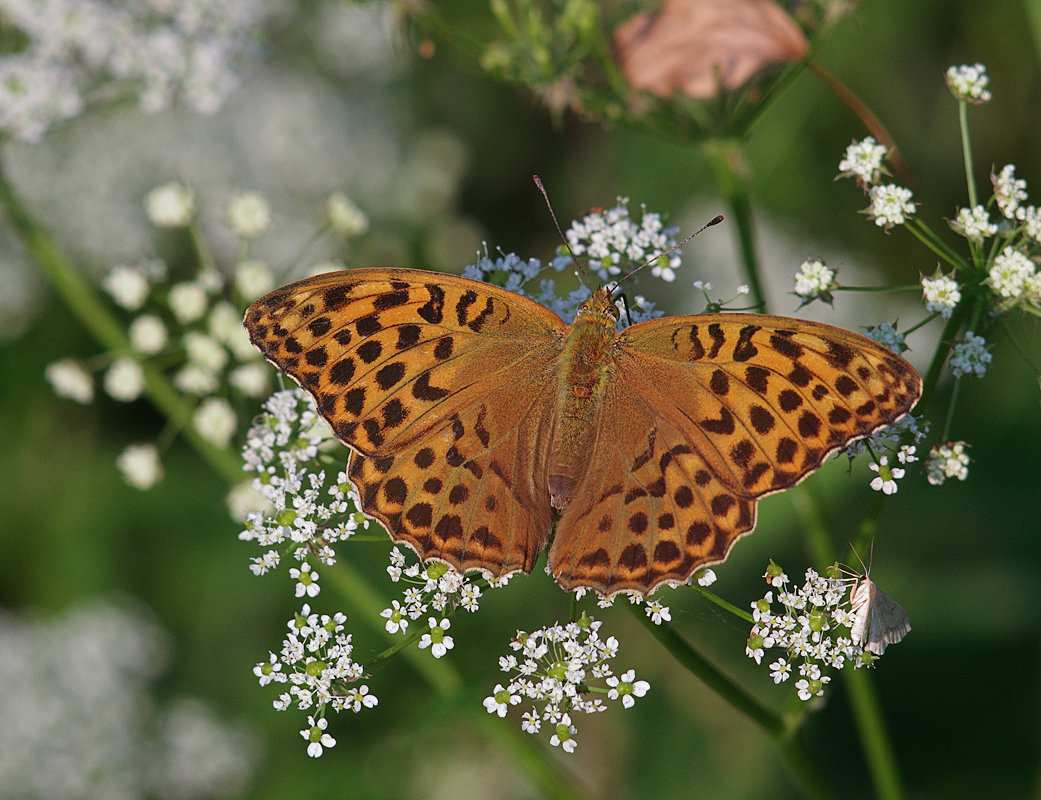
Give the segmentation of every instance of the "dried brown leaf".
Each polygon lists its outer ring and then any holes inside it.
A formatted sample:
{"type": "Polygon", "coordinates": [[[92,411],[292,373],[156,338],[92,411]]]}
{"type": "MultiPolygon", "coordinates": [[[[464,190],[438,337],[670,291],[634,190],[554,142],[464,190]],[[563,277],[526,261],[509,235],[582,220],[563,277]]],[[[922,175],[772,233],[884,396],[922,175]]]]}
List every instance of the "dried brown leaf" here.
{"type": "Polygon", "coordinates": [[[667,0],[658,12],[640,14],[617,26],[614,36],[616,51],[621,68],[631,86],[666,98],[677,92],[699,99],[712,97],[722,88],[733,89],[741,86],[766,65],[800,59],[806,53],[808,45],[801,29],[782,8],[770,0],[667,0]]]}

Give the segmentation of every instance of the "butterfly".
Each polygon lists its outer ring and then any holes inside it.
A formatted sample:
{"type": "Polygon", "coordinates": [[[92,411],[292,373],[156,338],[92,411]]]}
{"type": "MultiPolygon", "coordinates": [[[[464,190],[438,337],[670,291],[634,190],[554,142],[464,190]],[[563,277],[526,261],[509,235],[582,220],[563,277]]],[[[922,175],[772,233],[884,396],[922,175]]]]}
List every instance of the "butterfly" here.
{"type": "Polygon", "coordinates": [[[347,474],[359,493],[362,512],[380,521],[394,541],[408,544],[423,561],[438,560],[464,572],[477,568],[494,577],[532,570],[554,531],[546,568],[565,589],[588,587],[609,595],[622,590],[646,594],[662,583],[685,583],[698,568],[723,561],[735,541],[755,528],[757,499],[793,486],[818,467],[829,454],[905,415],[921,395],[921,378],[907,361],[864,336],[824,324],[759,314],[719,313],[659,318],[616,331],[619,312],[609,288],[597,288],[569,324],[533,300],[486,283],[451,275],[403,268],[359,268],[312,277],[278,289],[252,303],[243,320],[252,341],[265,357],[309,392],[336,436],[351,449],[347,474]]]}
{"type": "Polygon", "coordinates": [[[879,589],[866,573],[859,576],[850,597],[853,620],[851,627],[851,638],[854,645],[862,645],[864,649],[878,655],[882,655],[888,645],[900,642],[910,630],[909,618],[902,606],[879,589]]]}

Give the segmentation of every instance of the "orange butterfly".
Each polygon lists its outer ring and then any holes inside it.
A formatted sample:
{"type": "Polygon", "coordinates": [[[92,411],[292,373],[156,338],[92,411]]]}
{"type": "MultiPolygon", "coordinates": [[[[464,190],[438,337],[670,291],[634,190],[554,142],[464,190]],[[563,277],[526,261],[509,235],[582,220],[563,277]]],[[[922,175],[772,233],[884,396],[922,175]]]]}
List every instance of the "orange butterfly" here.
{"type": "Polygon", "coordinates": [[[606,594],[627,590],[646,594],[663,582],[686,582],[698,568],[724,560],[735,541],[754,528],[757,498],[791,487],[820,466],[828,454],[897,420],[913,407],[921,392],[921,378],[908,362],[865,336],[823,324],[767,315],[728,313],[668,317],[642,322],[616,333],[618,310],[607,288],[597,289],[569,325],[543,306],[505,289],[456,276],[398,267],[333,272],[290,284],[254,302],[244,318],[251,340],[270,361],[310,392],[338,438],[351,448],[348,474],[360,493],[362,510],[383,523],[393,540],[410,545],[422,560],[438,559],[462,571],[479,568],[496,577],[533,568],[557,520],[547,568],[565,589],[586,586],[606,594]]]}

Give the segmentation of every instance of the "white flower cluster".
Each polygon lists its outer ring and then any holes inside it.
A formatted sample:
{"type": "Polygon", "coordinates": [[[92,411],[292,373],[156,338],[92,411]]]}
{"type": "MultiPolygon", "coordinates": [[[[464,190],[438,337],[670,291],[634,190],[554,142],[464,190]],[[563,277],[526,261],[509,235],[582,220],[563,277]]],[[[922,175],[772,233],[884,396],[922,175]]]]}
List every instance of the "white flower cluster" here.
{"type": "Polygon", "coordinates": [[[891,424],[875,432],[871,436],[857,441],[848,446],[844,452],[852,460],[866,450],[875,453],[882,451],[889,451],[896,454],[900,463],[908,463],[917,459],[908,457],[908,453],[913,454],[915,449],[913,445],[899,445],[902,440],[909,439],[917,444],[928,434],[929,426],[927,422],[918,427],[923,418],[907,414],[891,424]]]}
{"type": "Polygon", "coordinates": [[[505,717],[509,707],[527,699],[541,705],[541,710],[536,706],[522,715],[522,731],[537,734],[545,723],[551,728],[550,744],[571,753],[575,750],[577,729],[571,717],[579,713],[593,714],[605,711],[607,706],[601,697],[587,698],[590,693],[605,694],[608,701],[620,701],[624,708],[632,708],[636,698],[643,697],[650,688],[648,681],[637,680],[633,669],[616,676],[607,662],[618,654],[619,644],[614,635],[602,640],[599,633],[602,622],[583,614],[579,620],[562,625],[557,624],[528,633],[520,631],[510,644],[514,653],[499,658],[501,671],[515,675],[507,685],[497,684],[492,695],[484,699],[486,711],[505,717]],[[595,688],[590,685],[591,680],[602,681],[607,688],[595,688]]]}
{"type": "Polygon", "coordinates": [[[932,277],[922,276],[921,281],[926,309],[930,313],[939,312],[943,319],[949,319],[961,297],[960,286],[955,278],[939,273],[932,277]]]}
{"type": "Polygon", "coordinates": [[[627,198],[620,198],[613,209],[595,211],[574,222],[564,234],[575,257],[584,256],[590,258],[590,267],[605,281],[621,275],[623,264],[630,268],[635,268],[654,256],[659,255],[652,267],[652,275],[668,282],[675,281],[675,270],[681,265],[681,257],[678,250],[663,256],[665,251],[676,244],[674,228],[664,228],[660,215],[643,209],[639,225],[630,216],[627,198]]]}
{"type": "Polygon", "coordinates": [[[0,720],[0,793],[6,798],[124,798],[169,797],[194,800],[242,796],[252,776],[257,742],[219,711],[192,697],[161,700],[154,687],[166,670],[169,639],[145,610],[122,602],[96,601],[64,611],[60,616],[26,618],[0,611],[0,720]]]}
{"type": "Polygon", "coordinates": [[[25,44],[0,56],[0,132],[25,141],[38,141],[53,124],[78,116],[93,98],[123,97],[129,92],[146,112],[155,113],[180,101],[199,113],[215,113],[238,85],[237,68],[251,50],[269,7],[260,0],[145,0],[131,4],[110,0],[0,0],[0,14],[10,37],[22,39],[25,44]]]}
{"type": "MultiPolygon", "coordinates": [[[[1015,164],[1007,164],[991,172],[992,197],[985,202],[959,208],[949,224],[952,230],[969,240],[968,257],[949,255],[944,259],[955,267],[949,275],[939,269],[931,276],[921,276],[922,300],[927,312],[950,320],[966,296],[977,297],[983,288],[988,324],[1000,315],[1020,307],[1036,314],[1041,305],[1041,209],[1029,203],[1026,181],[1017,177],[1015,164]],[[991,219],[995,207],[1000,216],[991,219]]],[[[872,185],[884,172],[885,148],[870,138],[851,144],[838,167],[842,176],[854,177],[872,199],[868,212],[876,224],[887,229],[906,222],[915,209],[910,190],[894,185],[872,185]]],[[[965,331],[950,347],[948,365],[956,379],[971,374],[983,378],[992,359],[984,336],[977,331],[965,331]]],[[[979,104],[990,100],[989,82],[984,65],[951,67],[946,75],[949,88],[960,101],[979,104]]],[[[902,467],[891,465],[886,455],[870,466],[877,472],[871,486],[888,494],[896,490],[902,467]]],[[[935,447],[928,470],[930,482],[937,484],[965,469],[966,461],[935,456],[935,447]]],[[[868,335],[898,351],[904,344],[894,327],[879,326],[868,335]]],[[[796,292],[806,297],[822,290],[823,279],[810,272],[796,292]]],[[[923,223],[914,229],[919,238],[940,241],[923,223]]],[[[873,445],[870,441],[850,447],[850,455],[873,445]]]]}
{"type": "Polygon", "coordinates": [[[794,293],[806,302],[819,298],[831,303],[831,291],[838,287],[835,281],[836,272],[827,266],[819,259],[811,259],[803,262],[800,266],[799,271],[795,277],[794,293]]]}
{"type": "Polygon", "coordinates": [[[926,461],[927,479],[931,485],[941,485],[949,478],[956,478],[964,482],[968,476],[968,467],[970,459],[966,451],[967,443],[960,441],[934,446],[931,450],[926,461]]]}
{"type": "Polygon", "coordinates": [[[853,643],[850,632],[853,620],[848,589],[856,582],[838,577],[824,577],[809,567],[802,586],[790,588],[788,577],[780,566],[771,561],[764,577],[772,588],[764,597],[752,604],[753,626],[746,644],[746,654],[760,665],[767,649],[782,648],[787,652],[770,664],[772,680],[778,684],[788,680],[794,673],[794,662],[799,661],[798,673],[800,677],[795,684],[800,698],[805,701],[823,695],[824,687],[832,679],[822,671],[829,668],[840,670],[849,663],[858,668],[873,663],[876,655],[853,643]],[[775,601],[781,605],[780,610],[775,610],[775,601]]]}
{"type": "Polygon", "coordinates": [[[994,258],[986,282],[1002,302],[1036,301],[1041,299],[1041,273],[1038,272],[1036,263],[1024,253],[1011,247],[1007,247],[994,258]]]}
{"type": "Polygon", "coordinates": [[[972,243],[981,244],[985,238],[995,235],[998,231],[998,226],[991,221],[987,209],[982,205],[977,205],[971,208],[959,208],[955,220],[950,223],[951,229],[964,236],[972,243]]]}
{"type": "Polygon", "coordinates": [[[904,334],[900,333],[896,327],[894,322],[884,321],[883,322],[868,329],[866,335],[870,338],[898,354],[907,349],[904,334]]]}
{"type": "Polygon", "coordinates": [[[365,672],[363,666],[352,659],[353,648],[352,635],[345,633],[346,616],[339,612],[331,616],[312,612],[306,603],[288,624],[288,631],[279,653],[269,653],[269,660],[255,665],[254,672],[260,685],[281,684],[289,686],[272,704],[276,710],[285,711],[293,707],[303,710],[318,708],[321,721],[317,722],[314,716],[308,718],[308,727],[300,732],[308,743],[308,754],[314,757],[320,756],[325,748],[335,746],[335,740],[324,732],[327,724],[322,716],[327,705],[336,711],[350,710],[355,712],[378,705],[377,697],[369,693],[368,684],[357,684],[365,672]]]}
{"type": "Polygon", "coordinates": [[[869,136],[859,142],[855,141],[847,147],[844,156],[839,163],[840,177],[853,177],[863,188],[877,183],[886,172],[883,162],[888,154],[887,148],[877,142],[874,138],[869,136]]]}
{"type": "Polygon", "coordinates": [[[1028,199],[1027,186],[1026,180],[1015,177],[1015,165],[1007,164],[997,172],[991,174],[991,179],[994,190],[994,198],[1002,215],[1008,219],[1016,219],[1022,207],[1022,202],[1028,199]]]}
{"type": "Polygon", "coordinates": [[[332,545],[349,537],[358,529],[367,529],[368,520],[357,511],[357,495],[342,471],[333,482],[328,481],[324,470],[318,468],[319,447],[335,441],[331,431],[315,410],[313,399],[300,388],[275,393],[264,403],[263,410],[249,431],[243,452],[244,470],[257,473],[252,485],[270,504],[270,511],[249,513],[239,538],[269,549],[262,555],[252,559],[252,571],[259,576],[278,566],[283,551],[291,548],[294,556],[301,565],[295,578],[305,586],[302,593],[317,595],[316,573],[303,566],[312,555],[327,566],[335,563],[336,557],[332,545]],[[305,583],[300,577],[306,572],[305,583]]]}
{"type": "Polygon", "coordinates": [[[981,104],[990,100],[992,95],[988,88],[989,80],[984,65],[977,63],[973,65],[952,66],[947,69],[945,76],[948,87],[954,96],[959,100],[975,104],[981,104]]]}
{"type": "Polygon", "coordinates": [[[888,230],[894,226],[904,224],[915,211],[911,190],[895,184],[879,184],[878,182],[887,172],[882,165],[888,154],[888,149],[870,136],[849,145],[839,163],[839,177],[853,177],[861,188],[867,192],[871,205],[864,211],[878,226],[888,230]]]}
{"type": "MultiPolygon", "coordinates": [[[[318,461],[322,447],[336,442],[331,431],[317,413],[312,398],[300,388],[273,393],[249,431],[243,453],[244,469],[257,474],[252,485],[271,504],[268,512],[250,512],[239,538],[268,548],[262,556],[252,559],[251,570],[259,576],[278,566],[284,553],[291,552],[298,565],[290,569],[297,597],[315,597],[320,593],[319,574],[308,560],[312,557],[329,566],[337,560],[333,545],[368,527],[368,519],[356,511],[358,499],[344,472],[339,472],[335,482],[328,481],[318,461]]],[[[291,685],[274,703],[276,710],[319,708],[300,735],[308,742],[308,754],[317,758],[336,741],[326,730],[325,709],[358,711],[375,706],[378,701],[366,685],[357,683],[365,671],[352,657],[351,635],[344,632],[345,614],[338,612],[332,616],[313,614],[308,604],[288,624],[289,631],[278,654],[270,653],[268,661],[257,664],[254,672],[262,686],[273,682],[291,685]]]]}
{"type": "Polygon", "coordinates": [[[389,633],[405,632],[409,623],[427,614],[431,608],[442,614],[460,607],[472,613],[478,612],[482,592],[480,583],[484,582],[493,589],[506,585],[510,576],[499,579],[483,579],[475,572],[466,576],[444,563],[433,561],[424,566],[417,562],[405,567],[406,555],[398,548],[392,548],[390,555],[390,565],[387,570],[393,582],[404,581],[410,585],[405,589],[402,601],[393,600],[391,606],[381,612],[381,616],[386,620],[385,627],[389,633]]]}
{"type": "Polygon", "coordinates": [[[329,197],[326,204],[326,215],[331,229],[338,235],[346,239],[357,238],[369,230],[369,220],[367,216],[355,203],[342,193],[336,192],[329,197]]]}
{"type": "MultiPolygon", "coordinates": [[[[870,484],[871,488],[875,491],[881,491],[887,495],[895,494],[898,490],[897,481],[903,478],[906,470],[902,467],[891,466],[888,461],[888,456],[881,456],[878,461],[869,463],[869,469],[876,473],[870,484]]],[[[910,463],[918,460],[914,454],[916,449],[913,445],[901,448],[899,455],[901,463],[910,463]]]]}
{"type": "Polygon", "coordinates": [[[870,204],[865,213],[872,218],[876,225],[887,230],[896,225],[904,224],[909,216],[913,215],[915,211],[915,203],[911,202],[912,194],[910,189],[896,185],[890,184],[872,186],[869,191],[870,204]]]}

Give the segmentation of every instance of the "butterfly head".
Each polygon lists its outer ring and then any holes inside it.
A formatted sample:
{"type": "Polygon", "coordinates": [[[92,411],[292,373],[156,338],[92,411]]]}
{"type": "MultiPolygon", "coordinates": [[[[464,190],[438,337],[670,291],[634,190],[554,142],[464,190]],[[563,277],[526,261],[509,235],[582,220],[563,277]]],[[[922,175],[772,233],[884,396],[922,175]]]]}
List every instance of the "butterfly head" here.
{"type": "Polygon", "coordinates": [[[611,290],[606,287],[598,287],[587,300],[580,305],[576,313],[576,317],[596,314],[609,316],[615,323],[621,315],[612,295],[611,290]]]}

